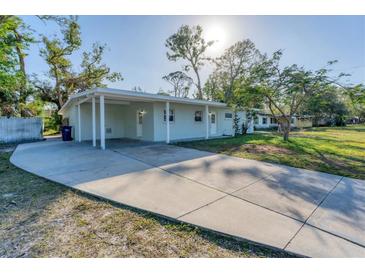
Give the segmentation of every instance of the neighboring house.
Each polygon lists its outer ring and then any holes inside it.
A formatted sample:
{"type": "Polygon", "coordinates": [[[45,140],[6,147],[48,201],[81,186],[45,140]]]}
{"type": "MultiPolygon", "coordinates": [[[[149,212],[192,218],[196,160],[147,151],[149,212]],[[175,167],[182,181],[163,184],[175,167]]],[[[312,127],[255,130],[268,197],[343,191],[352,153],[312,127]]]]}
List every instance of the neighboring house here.
{"type": "MultiPolygon", "coordinates": [[[[273,128],[278,127],[278,123],[276,119],[277,118],[274,118],[272,114],[262,112],[258,112],[260,113],[257,113],[255,118],[254,121],[254,125],[256,129],[258,129],[273,128]]],[[[302,116],[294,115],[291,119],[291,127],[294,128],[303,128],[312,127],[312,117],[310,116],[302,116]]]]}
{"type": "Polygon", "coordinates": [[[295,127],[298,128],[308,128],[313,126],[313,117],[311,116],[296,116],[295,119],[295,127]]]}
{"type": "Polygon", "coordinates": [[[128,138],[159,142],[167,142],[188,139],[205,139],[234,134],[233,127],[233,114],[230,108],[224,103],[184,98],[147,93],[105,88],[98,88],[72,95],[59,112],[72,128],[73,138],[78,141],[92,140],[96,147],[96,139],[100,140],[101,147],[105,150],[105,139],[128,138]]]}

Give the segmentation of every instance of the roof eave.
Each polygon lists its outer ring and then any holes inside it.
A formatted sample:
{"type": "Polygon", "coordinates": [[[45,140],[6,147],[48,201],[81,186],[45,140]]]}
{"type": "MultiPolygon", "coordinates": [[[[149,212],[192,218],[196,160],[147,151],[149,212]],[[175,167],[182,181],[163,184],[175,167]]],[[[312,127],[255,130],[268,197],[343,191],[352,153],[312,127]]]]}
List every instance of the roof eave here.
{"type": "Polygon", "coordinates": [[[104,88],[97,88],[89,90],[83,92],[72,95],[69,98],[66,102],[58,112],[61,115],[63,115],[65,111],[69,106],[71,102],[78,98],[85,96],[105,95],[106,96],[111,95],[122,98],[127,99],[129,98],[134,99],[145,99],[151,101],[166,102],[166,101],[185,104],[202,105],[206,105],[214,107],[218,107],[229,108],[225,103],[216,102],[203,100],[198,100],[186,98],[170,97],[170,96],[141,93],[135,92],[135,94],[131,94],[131,91],[120,90],[116,89],[104,88]]]}

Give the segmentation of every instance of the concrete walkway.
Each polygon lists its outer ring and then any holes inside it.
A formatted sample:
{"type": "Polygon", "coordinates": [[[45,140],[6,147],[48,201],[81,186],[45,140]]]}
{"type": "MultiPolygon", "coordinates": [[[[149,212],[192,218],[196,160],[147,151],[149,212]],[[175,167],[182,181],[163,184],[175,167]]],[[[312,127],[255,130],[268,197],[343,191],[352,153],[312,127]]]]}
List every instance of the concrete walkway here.
{"type": "Polygon", "coordinates": [[[19,145],[11,157],[11,163],[32,173],[80,190],[124,204],[156,213],[209,229],[310,257],[365,257],[365,181],[289,167],[205,152],[168,145],[154,144],[130,144],[114,142],[107,144],[108,149],[104,151],[94,148],[87,144],[49,140],[50,141],[19,145]]]}

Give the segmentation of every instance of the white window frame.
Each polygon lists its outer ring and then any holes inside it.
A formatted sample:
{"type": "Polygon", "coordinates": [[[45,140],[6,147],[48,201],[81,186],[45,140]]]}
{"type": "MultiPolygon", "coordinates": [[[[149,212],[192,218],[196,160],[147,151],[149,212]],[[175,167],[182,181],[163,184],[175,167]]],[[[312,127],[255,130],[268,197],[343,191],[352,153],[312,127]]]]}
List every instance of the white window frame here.
{"type": "MultiPolygon", "coordinates": [[[[170,109],[169,108],[170,114],[172,111],[172,114],[173,120],[168,122],[173,123],[175,122],[175,111],[174,109],[170,109]]],[[[166,109],[164,109],[163,112],[163,122],[166,123],[166,109]]],[[[170,119],[170,116],[171,114],[169,116],[170,119]]]]}
{"type": "Polygon", "coordinates": [[[199,110],[196,110],[194,113],[194,122],[198,123],[202,123],[203,121],[203,111],[199,110]],[[199,121],[196,120],[196,113],[199,112],[200,112],[201,116],[200,115],[201,120],[199,121]]]}
{"type": "Polygon", "coordinates": [[[233,118],[233,113],[229,112],[225,112],[224,114],[224,118],[227,120],[232,120],[233,118]],[[226,114],[230,114],[231,116],[229,119],[228,117],[227,119],[226,114]]]}

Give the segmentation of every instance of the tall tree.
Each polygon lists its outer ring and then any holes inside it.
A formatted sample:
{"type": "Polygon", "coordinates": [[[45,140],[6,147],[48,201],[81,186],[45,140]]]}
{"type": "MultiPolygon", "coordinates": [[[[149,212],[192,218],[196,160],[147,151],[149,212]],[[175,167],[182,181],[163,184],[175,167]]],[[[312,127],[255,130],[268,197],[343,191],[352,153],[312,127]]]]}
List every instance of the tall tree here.
{"type": "Polygon", "coordinates": [[[353,116],[357,116],[360,120],[360,122],[365,122],[365,86],[362,84],[358,84],[351,88],[345,90],[345,94],[349,97],[348,103],[349,107],[348,105],[349,110],[353,116]]]}
{"type": "Polygon", "coordinates": [[[12,116],[15,111],[14,104],[16,100],[16,94],[15,92],[18,86],[18,79],[19,77],[17,65],[18,63],[15,50],[13,46],[14,42],[10,34],[12,26],[5,16],[1,16],[0,19],[0,115],[12,116]]]}
{"type": "Polygon", "coordinates": [[[91,52],[83,52],[83,58],[80,66],[81,70],[77,73],[74,69],[74,65],[71,61],[71,55],[79,50],[82,42],[80,35],[80,27],[77,21],[77,17],[69,17],[71,18],[58,21],[61,27],[62,39],[56,38],[50,39],[44,35],[43,40],[44,47],[41,51],[41,55],[45,60],[49,67],[48,77],[53,81],[43,80],[36,80],[36,86],[42,99],[45,101],[55,103],[59,110],[67,100],[70,95],[79,92],[92,88],[106,86],[103,82],[105,80],[113,81],[122,80],[121,73],[111,72],[109,67],[102,63],[102,59],[106,46],[95,43],[91,52]]]}
{"type": "Polygon", "coordinates": [[[34,43],[33,32],[23,21],[20,17],[7,15],[9,16],[0,16],[0,68],[1,80],[0,87],[1,107],[6,115],[16,115],[27,116],[26,102],[28,97],[32,94],[33,90],[29,84],[28,80],[28,76],[26,72],[26,67],[25,63],[26,51],[29,47],[31,43],[34,43]]]}
{"type": "Polygon", "coordinates": [[[189,92],[191,84],[192,84],[192,79],[183,72],[179,71],[175,71],[163,77],[163,79],[172,85],[173,89],[174,90],[169,92],[174,95],[176,97],[188,97],[189,92]]]}
{"type": "Polygon", "coordinates": [[[317,126],[321,119],[326,119],[332,125],[342,125],[345,123],[345,119],[348,112],[342,88],[332,85],[327,85],[323,91],[316,92],[313,96],[311,96],[299,107],[298,111],[300,114],[311,115],[313,116],[313,124],[317,126]]]}
{"type": "Polygon", "coordinates": [[[188,72],[192,69],[196,77],[194,84],[197,89],[196,98],[203,99],[203,94],[200,73],[200,69],[204,64],[207,59],[205,55],[207,48],[212,45],[215,41],[206,41],[203,37],[203,31],[202,27],[198,25],[191,27],[187,25],[182,25],[176,33],[170,36],[166,41],[165,46],[168,48],[167,57],[170,61],[174,61],[183,60],[187,61],[184,67],[184,71],[188,72]]]}
{"type": "Polygon", "coordinates": [[[261,55],[255,46],[253,42],[248,39],[237,42],[226,50],[223,55],[215,59],[214,62],[216,66],[215,70],[209,80],[210,81],[208,85],[212,83],[211,81],[215,81],[216,92],[222,92],[223,94],[217,97],[224,98],[224,101],[228,103],[233,99],[233,91],[235,83],[238,79],[245,80],[249,78],[252,68],[259,59],[261,55]]]}
{"type": "MultiPolygon", "coordinates": [[[[249,83],[253,66],[258,62],[261,57],[260,53],[256,48],[253,42],[248,39],[236,42],[236,43],[224,51],[222,55],[214,60],[215,69],[208,79],[204,87],[204,91],[207,97],[213,100],[224,102],[233,108],[234,112],[234,123],[235,133],[238,134],[241,130],[240,121],[236,112],[244,109],[247,113],[251,112],[251,104],[247,104],[248,100],[242,100],[241,90],[250,88],[247,83],[249,83]]],[[[243,121],[246,127],[249,121],[243,121]]],[[[246,116],[250,117],[253,115],[248,115],[246,116]]],[[[243,132],[246,131],[242,129],[243,132]]]]}
{"type": "MultiPolygon", "coordinates": [[[[315,71],[307,70],[296,65],[293,65],[281,68],[280,64],[280,60],[282,56],[282,51],[276,51],[272,57],[263,56],[262,60],[254,69],[255,86],[257,94],[261,97],[265,104],[269,109],[271,113],[277,120],[283,133],[283,137],[286,142],[289,138],[291,117],[296,113],[301,105],[312,96],[324,90],[326,86],[339,83],[339,79],[346,75],[342,74],[335,78],[329,76],[330,70],[326,67],[315,71]]],[[[337,61],[329,61],[328,66],[332,65],[337,61]]],[[[256,99],[260,98],[256,96],[256,99]]]]}

